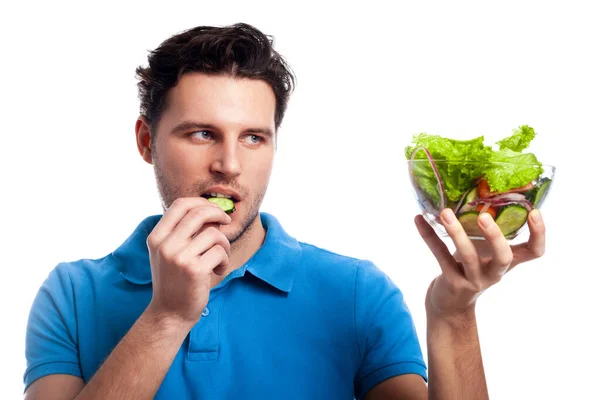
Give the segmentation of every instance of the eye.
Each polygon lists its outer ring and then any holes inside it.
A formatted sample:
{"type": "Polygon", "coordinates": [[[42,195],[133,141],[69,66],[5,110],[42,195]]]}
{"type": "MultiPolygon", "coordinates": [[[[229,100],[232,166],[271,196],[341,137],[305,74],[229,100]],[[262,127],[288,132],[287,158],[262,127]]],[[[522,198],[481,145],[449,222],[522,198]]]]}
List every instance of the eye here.
{"type": "Polygon", "coordinates": [[[202,130],[200,131],[194,132],[189,136],[192,136],[198,139],[203,140],[210,140],[212,137],[212,133],[206,130],[202,130]]]}
{"type": "Polygon", "coordinates": [[[262,139],[263,138],[257,135],[249,135],[244,138],[244,139],[247,144],[255,145],[261,143],[262,139]]]}

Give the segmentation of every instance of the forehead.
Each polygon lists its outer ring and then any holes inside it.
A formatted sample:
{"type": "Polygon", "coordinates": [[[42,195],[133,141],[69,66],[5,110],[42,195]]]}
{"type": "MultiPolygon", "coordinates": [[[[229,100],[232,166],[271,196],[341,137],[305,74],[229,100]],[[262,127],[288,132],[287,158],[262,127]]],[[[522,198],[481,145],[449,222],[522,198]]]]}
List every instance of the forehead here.
{"type": "Polygon", "coordinates": [[[166,107],[161,118],[161,127],[167,128],[185,120],[190,120],[216,126],[222,129],[246,129],[258,126],[266,126],[274,128],[274,124],[276,101],[274,93],[270,86],[262,80],[243,78],[236,78],[225,75],[208,75],[200,73],[188,73],[183,76],[175,87],[170,90],[167,99],[166,107]]]}

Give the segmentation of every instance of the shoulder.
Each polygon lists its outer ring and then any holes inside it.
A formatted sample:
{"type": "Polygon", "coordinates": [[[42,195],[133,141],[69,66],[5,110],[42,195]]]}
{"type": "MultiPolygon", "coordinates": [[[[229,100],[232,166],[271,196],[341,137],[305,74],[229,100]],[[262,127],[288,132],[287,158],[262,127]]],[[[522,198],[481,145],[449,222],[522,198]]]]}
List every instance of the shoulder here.
{"type": "Polygon", "coordinates": [[[54,332],[62,323],[74,332],[76,323],[75,312],[78,307],[94,299],[93,291],[89,289],[94,285],[94,281],[107,274],[103,266],[108,256],[101,259],[94,260],[90,259],[84,259],[68,262],[62,262],[52,268],[40,286],[34,298],[29,317],[29,331],[34,331],[40,326],[49,332],[54,332]]]}
{"type": "Polygon", "coordinates": [[[369,264],[371,263],[367,260],[360,259],[352,256],[340,254],[316,245],[304,242],[299,242],[299,245],[302,251],[301,264],[306,268],[315,268],[321,270],[326,268],[334,272],[345,272],[352,271],[354,272],[363,265],[369,264]]]}
{"type": "Polygon", "coordinates": [[[110,280],[119,275],[120,270],[117,262],[111,253],[101,258],[95,259],[90,259],[86,258],[77,260],[60,262],[51,270],[43,283],[43,287],[54,291],[58,290],[65,291],[74,291],[81,286],[87,286],[95,282],[110,280]]]}
{"type": "Polygon", "coordinates": [[[368,284],[374,284],[378,281],[382,281],[388,284],[393,284],[385,272],[381,269],[371,260],[338,253],[309,243],[299,242],[302,251],[302,255],[300,264],[301,270],[314,276],[315,275],[324,280],[336,285],[344,284],[352,286],[353,292],[357,285],[368,284]]]}
{"type": "Polygon", "coordinates": [[[356,273],[363,273],[369,275],[373,275],[388,276],[375,264],[371,260],[338,253],[310,243],[302,242],[298,242],[302,250],[302,262],[314,267],[328,267],[332,268],[337,272],[340,270],[350,270],[356,273]]]}
{"type": "Polygon", "coordinates": [[[330,291],[351,297],[357,312],[361,310],[365,311],[364,320],[368,319],[367,315],[374,310],[387,309],[395,309],[399,312],[406,312],[407,308],[404,299],[404,294],[394,280],[382,269],[371,260],[340,254],[308,243],[298,242],[302,249],[302,260],[300,264],[300,269],[309,282],[319,282],[320,286],[330,291]]]}
{"type": "Polygon", "coordinates": [[[362,260],[352,256],[341,254],[307,242],[298,242],[302,250],[303,256],[311,260],[319,263],[339,265],[352,265],[361,262],[362,260]]]}

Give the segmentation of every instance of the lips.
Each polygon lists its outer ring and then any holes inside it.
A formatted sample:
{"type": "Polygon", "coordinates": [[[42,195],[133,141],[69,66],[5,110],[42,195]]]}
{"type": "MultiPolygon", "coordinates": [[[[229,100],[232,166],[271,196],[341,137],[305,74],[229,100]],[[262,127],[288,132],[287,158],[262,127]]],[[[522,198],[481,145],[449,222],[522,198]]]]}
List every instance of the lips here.
{"type": "Polygon", "coordinates": [[[227,198],[231,199],[235,203],[241,201],[240,195],[236,192],[232,190],[225,188],[218,187],[210,188],[200,195],[201,197],[208,198],[214,197],[227,198]]]}

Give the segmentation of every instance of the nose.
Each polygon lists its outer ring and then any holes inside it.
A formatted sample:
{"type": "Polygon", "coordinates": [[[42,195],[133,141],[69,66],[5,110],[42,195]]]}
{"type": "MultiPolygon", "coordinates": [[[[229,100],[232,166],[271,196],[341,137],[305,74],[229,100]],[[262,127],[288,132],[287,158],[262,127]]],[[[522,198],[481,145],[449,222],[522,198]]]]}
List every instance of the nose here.
{"type": "Polygon", "coordinates": [[[237,141],[232,140],[230,141],[224,141],[220,143],[220,145],[214,148],[214,157],[211,166],[211,172],[222,175],[228,178],[237,177],[241,172],[241,166],[238,151],[237,141]]]}

